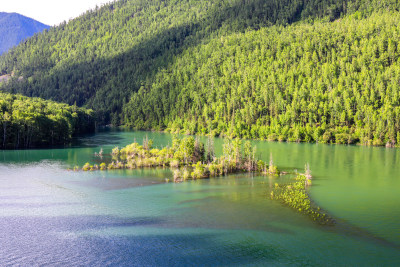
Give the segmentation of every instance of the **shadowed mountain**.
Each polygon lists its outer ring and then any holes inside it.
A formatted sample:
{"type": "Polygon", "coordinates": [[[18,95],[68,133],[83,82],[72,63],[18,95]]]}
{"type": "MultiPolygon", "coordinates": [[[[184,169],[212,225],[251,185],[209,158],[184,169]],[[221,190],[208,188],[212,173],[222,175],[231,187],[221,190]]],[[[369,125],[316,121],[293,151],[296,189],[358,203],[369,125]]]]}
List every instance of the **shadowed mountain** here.
{"type": "Polygon", "coordinates": [[[0,59],[0,74],[10,74],[14,70],[17,77],[28,78],[22,83],[15,79],[4,90],[21,93],[30,96],[38,96],[66,103],[89,106],[98,111],[100,120],[105,123],[112,122],[117,125],[121,122],[119,117],[123,104],[127,101],[132,93],[138,91],[140,87],[151,82],[154,75],[161,69],[174,62],[175,58],[188,48],[207,42],[212,38],[250,29],[258,29],[276,24],[287,25],[304,18],[325,16],[329,14],[329,8],[336,2],[341,2],[334,16],[339,16],[344,11],[342,7],[347,0],[335,1],[330,0],[318,1],[271,0],[267,1],[220,0],[216,1],[153,1],[125,0],[108,4],[101,8],[89,11],[80,17],[54,28],[25,42],[0,59]]]}
{"type": "Polygon", "coordinates": [[[37,33],[49,28],[49,26],[32,19],[16,13],[10,13],[0,12],[0,55],[8,50],[14,46],[18,45],[22,41],[30,37],[37,33]]]}

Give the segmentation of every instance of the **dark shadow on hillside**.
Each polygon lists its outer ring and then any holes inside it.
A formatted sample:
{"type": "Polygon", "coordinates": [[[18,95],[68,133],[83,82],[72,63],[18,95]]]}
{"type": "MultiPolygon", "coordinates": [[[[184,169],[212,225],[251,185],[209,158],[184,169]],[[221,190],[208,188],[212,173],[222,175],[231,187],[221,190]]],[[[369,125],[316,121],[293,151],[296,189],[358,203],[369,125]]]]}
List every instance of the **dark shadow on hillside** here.
{"type": "Polygon", "coordinates": [[[14,81],[10,87],[12,92],[16,92],[31,96],[39,96],[44,98],[81,106],[85,105],[96,110],[98,114],[98,119],[101,123],[118,122],[123,105],[127,102],[132,92],[136,92],[142,86],[149,91],[153,77],[162,69],[173,63],[174,59],[189,47],[196,46],[218,35],[244,31],[248,29],[257,29],[275,24],[285,25],[293,23],[312,14],[325,15],[325,5],[329,5],[333,1],[327,0],[317,4],[311,1],[295,1],[291,0],[275,1],[252,1],[240,0],[229,6],[215,5],[213,10],[203,18],[195,22],[166,30],[153,36],[124,53],[112,58],[102,59],[65,66],[61,69],[48,71],[47,75],[35,76],[32,82],[26,79],[22,82],[14,81]]]}

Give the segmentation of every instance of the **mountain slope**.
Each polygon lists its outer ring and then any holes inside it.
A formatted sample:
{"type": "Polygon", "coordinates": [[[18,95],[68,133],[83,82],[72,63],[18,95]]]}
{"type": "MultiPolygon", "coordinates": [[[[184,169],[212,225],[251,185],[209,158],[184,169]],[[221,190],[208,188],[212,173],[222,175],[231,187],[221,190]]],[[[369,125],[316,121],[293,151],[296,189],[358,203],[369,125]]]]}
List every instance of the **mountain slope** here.
{"type": "Polygon", "coordinates": [[[22,44],[0,59],[0,74],[9,74],[15,70],[16,78],[21,76],[25,78],[22,83],[16,79],[5,90],[66,102],[70,104],[86,105],[96,110],[101,120],[106,123],[112,121],[115,125],[121,121],[119,115],[124,102],[144,84],[149,82],[158,71],[172,63],[171,59],[188,48],[207,41],[214,37],[236,32],[242,32],[248,29],[257,29],[275,24],[286,24],[310,17],[327,16],[333,19],[345,12],[344,8],[347,1],[320,0],[275,0],[263,1],[259,0],[247,1],[241,0],[191,1],[175,0],[166,1],[154,0],[149,1],[135,0],[122,0],[88,12],[82,16],[68,23],[51,29],[47,32],[31,39],[22,44]]]}
{"type": "Polygon", "coordinates": [[[398,88],[400,81],[400,44],[398,40],[400,16],[397,12],[375,13],[364,19],[355,14],[334,22],[303,23],[287,27],[277,26],[228,35],[189,49],[174,60],[174,64],[158,73],[151,84],[146,85],[138,91],[124,107],[124,121],[127,125],[141,129],[167,129],[172,132],[213,134],[237,137],[295,141],[349,143],[359,142],[363,144],[388,145],[400,144],[400,94],[398,88]]]}
{"type": "Polygon", "coordinates": [[[10,81],[1,83],[0,89],[94,108],[102,123],[124,124],[141,129],[165,129],[193,133],[207,133],[252,138],[266,138],[275,140],[378,144],[400,144],[399,102],[397,93],[399,51],[396,25],[399,21],[399,3],[395,0],[221,0],[211,1],[177,0],[163,1],[121,0],[91,11],[72,21],[29,39],[0,58],[0,75],[15,73],[10,81]]]}
{"type": "Polygon", "coordinates": [[[34,20],[16,13],[8,13],[0,12],[0,55],[8,50],[14,46],[18,45],[21,41],[30,37],[37,33],[49,28],[50,27],[46,25],[34,20]]]}

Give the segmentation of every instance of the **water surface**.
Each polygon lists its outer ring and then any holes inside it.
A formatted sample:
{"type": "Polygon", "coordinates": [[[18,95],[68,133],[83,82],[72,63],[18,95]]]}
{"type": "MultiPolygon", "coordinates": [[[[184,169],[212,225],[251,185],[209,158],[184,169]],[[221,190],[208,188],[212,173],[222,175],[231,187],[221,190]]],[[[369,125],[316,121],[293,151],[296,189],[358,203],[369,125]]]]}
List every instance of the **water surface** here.
{"type": "MultiPolygon", "coordinates": [[[[254,142],[261,157],[267,161],[272,153],[275,164],[289,170],[302,170],[307,161],[315,178],[310,193],[315,202],[337,219],[338,223],[335,227],[319,226],[306,217],[268,198],[269,193],[274,184],[291,178],[271,178],[243,174],[175,184],[164,182],[173,175],[168,169],[121,170],[102,172],[73,172],[66,169],[88,162],[94,163],[102,161],[94,156],[102,147],[106,154],[116,145],[123,146],[136,140],[140,142],[146,134],[154,140],[154,146],[160,147],[171,143],[171,135],[147,132],[109,131],[82,138],[79,144],[72,148],[47,150],[0,151],[0,266],[13,265],[30,266],[34,265],[149,266],[256,266],[264,265],[323,266],[353,265],[372,266],[400,266],[400,210],[399,203],[400,173],[399,150],[393,149],[327,145],[254,142]]],[[[223,140],[215,139],[216,151],[220,153],[223,140]]]]}

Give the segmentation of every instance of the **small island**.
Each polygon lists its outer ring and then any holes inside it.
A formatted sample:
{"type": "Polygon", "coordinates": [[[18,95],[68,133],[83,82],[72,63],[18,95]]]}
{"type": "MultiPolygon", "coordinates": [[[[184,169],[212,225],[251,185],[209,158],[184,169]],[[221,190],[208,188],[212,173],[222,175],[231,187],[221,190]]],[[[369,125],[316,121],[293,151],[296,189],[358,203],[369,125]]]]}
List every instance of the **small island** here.
{"type": "MultiPolygon", "coordinates": [[[[304,175],[295,171],[291,173],[279,170],[274,164],[271,156],[269,163],[263,161],[256,158],[256,146],[252,146],[249,140],[243,142],[241,139],[226,139],[223,148],[223,153],[220,157],[216,157],[214,150],[213,138],[209,137],[205,145],[199,140],[201,139],[190,136],[181,138],[174,137],[172,141],[172,146],[168,146],[161,149],[153,148],[153,141],[146,137],[141,145],[135,142],[122,148],[116,147],[111,152],[111,160],[109,163],[103,162],[100,165],[87,163],[81,168],[77,166],[73,168],[76,171],[102,171],[118,169],[130,169],[158,167],[170,167],[173,173],[173,179],[167,179],[166,182],[172,181],[177,183],[189,180],[202,179],[238,173],[249,172],[272,177],[277,177],[287,174],[294,174],[296,178],[288,183],[276,183],[270,194],[270,198],[277,200],[301,213],[305,214],[320,224],[327,225],[332,225],[336,222],[311,200],[307,192],[308,187],[311,186],[312,177],[310,167],[306,163],[304,175]]],[[[96,156],[103,157],[103,151],[100,151],[96,156]]]]}

